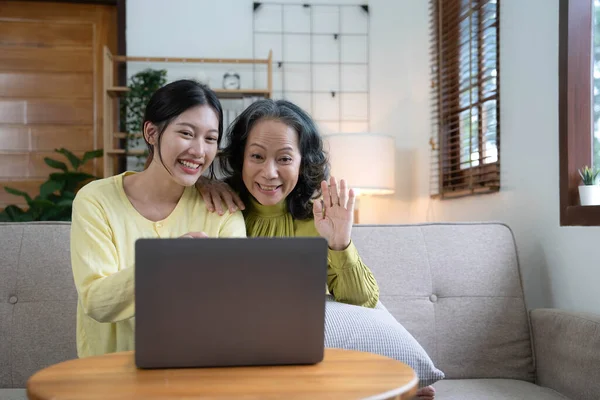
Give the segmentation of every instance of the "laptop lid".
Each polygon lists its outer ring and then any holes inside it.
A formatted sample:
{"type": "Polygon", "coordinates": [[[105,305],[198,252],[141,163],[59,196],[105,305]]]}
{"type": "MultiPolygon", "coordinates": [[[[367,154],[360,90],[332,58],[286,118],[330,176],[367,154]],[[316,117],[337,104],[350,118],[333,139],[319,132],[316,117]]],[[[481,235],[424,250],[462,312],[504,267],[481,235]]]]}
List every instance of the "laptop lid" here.
{"type": "Polygon", "coordinates": [[[327,241],[322,238],[226,238],[178,239],[138,239],[135,245],[135,353],[136,365],[141,368],[202,367],[256,365],[311,364],[323,360],[324,344],[325,294],[327,274],[327,241]]]}

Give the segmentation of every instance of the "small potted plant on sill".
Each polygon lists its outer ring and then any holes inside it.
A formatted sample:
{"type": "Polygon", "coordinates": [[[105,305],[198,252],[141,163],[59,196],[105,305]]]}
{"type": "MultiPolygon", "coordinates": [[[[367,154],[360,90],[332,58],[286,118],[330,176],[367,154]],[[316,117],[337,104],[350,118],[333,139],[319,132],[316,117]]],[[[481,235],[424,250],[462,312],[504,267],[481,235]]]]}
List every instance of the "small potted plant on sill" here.
{"type": "Polygon", "coordinates": [[[596,179],[600,170],[596,169],[589,168],[588,166],[584,166],[583,168],[579,170],[579,174],[582,180],[582,184],[579,187],[580,202],[582,206],[595,205],[600,205],[600,185],[596,184],[596,179]]]}

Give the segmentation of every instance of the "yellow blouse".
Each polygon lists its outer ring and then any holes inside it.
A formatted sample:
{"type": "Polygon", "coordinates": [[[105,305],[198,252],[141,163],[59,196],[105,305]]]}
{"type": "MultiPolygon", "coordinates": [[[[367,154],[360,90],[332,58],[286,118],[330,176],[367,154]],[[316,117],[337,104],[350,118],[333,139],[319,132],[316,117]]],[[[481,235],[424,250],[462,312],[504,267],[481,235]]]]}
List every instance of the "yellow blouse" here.
{"type": "Polygon", "coordinates": [[[135,241],[140,238],[167,238],[178,237],[189,232],[205,231],[209,237],[246,237],[242,213],[238,212],[221,216],[215,213],[209,213],[204,202],[194,187],[187,187],[172,213],[162,221],[153,222],[142,216],[132,205],[123,188],[123,177],[134,172],[126,172],[118,175],[91,182],[78,192],[73,203],[73,209],[70,241],[72,270],[79,297],[77,312],[77,349],[79,357],[84,357],[134,349],[134,303],[134,281],[135,241]]]}
{"type": "MultiPolygon", "coordinates": [[[[341,251],[328,250],[328,263],[327,286],[329,291],[337,301],[371,308],[375,307],[379,297],[379,290],[378,285],[371,271],[362,261],[352,241],[347,248],[341,251]]],[[[244,213],[247,235],[249,237],[314,237],[319,235],[315,227],[313,219],[301,220],[295,220],[288,211],[285,200],[274,206],[264,206],[251,197],[244,213]]]]}

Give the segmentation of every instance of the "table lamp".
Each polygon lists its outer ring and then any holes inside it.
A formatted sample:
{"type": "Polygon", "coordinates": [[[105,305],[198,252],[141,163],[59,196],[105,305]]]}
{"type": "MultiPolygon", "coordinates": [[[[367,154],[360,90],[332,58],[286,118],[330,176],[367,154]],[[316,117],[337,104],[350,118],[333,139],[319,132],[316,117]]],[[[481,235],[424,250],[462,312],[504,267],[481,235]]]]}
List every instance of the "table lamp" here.
{"type": "Polygon", "coordinates": [[[389,195],[395,192],[395,138],[387,135],[372,133],[337,133],[324,136],[325,148],[328,153],[331,166],[331,173],[338,181],[343,178],[355,192],[357,196],[355,205],[354,218],[354,223],[359,224],[359,196],[376,195],[389,195]]]}

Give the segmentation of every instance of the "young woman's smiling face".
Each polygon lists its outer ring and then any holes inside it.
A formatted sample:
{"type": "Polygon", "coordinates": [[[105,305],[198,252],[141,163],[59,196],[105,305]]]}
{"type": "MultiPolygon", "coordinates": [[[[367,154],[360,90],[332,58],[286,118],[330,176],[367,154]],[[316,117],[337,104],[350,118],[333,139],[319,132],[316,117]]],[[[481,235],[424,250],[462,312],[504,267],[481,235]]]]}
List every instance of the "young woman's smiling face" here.
{"type": "Polygon", "coordinates": [[[216,156],[218,145],[218,130],[219,124],[218,117],[214,110],[208,105],[202,105],[188,109],[173,120],[164,131],[160,140],[160,159],[158,154],[157,137],[158,129],[153,125],[147,122],[148,141],[155,146],[154,159],[153,161],[165,167],[175,181],[183,186],[193,186],[201,175],[211,164],[216,156]]]}
{"type": "Polygon", "coordinates": [[[279,120],[265,119],[254,124],[248,136],[245,147],[242,174],[243,181],[250,194],[262,205],[274,205],[285,199],[295,187],[298,181],[300,171],[301,159],[298,134],[295,130],[279,120]]]}

